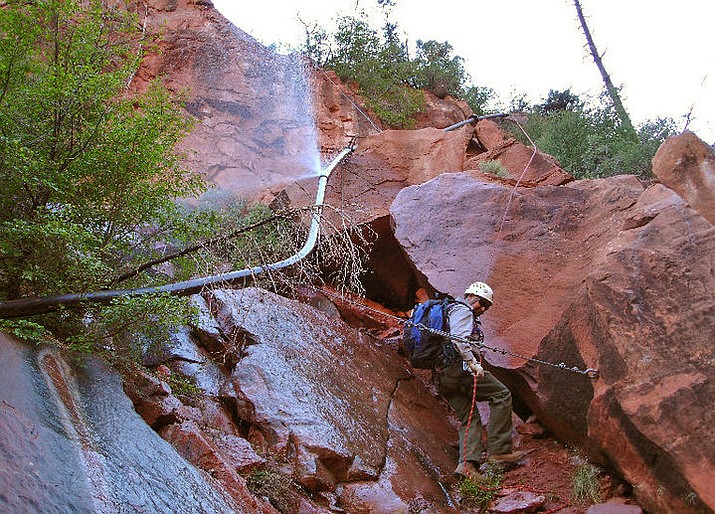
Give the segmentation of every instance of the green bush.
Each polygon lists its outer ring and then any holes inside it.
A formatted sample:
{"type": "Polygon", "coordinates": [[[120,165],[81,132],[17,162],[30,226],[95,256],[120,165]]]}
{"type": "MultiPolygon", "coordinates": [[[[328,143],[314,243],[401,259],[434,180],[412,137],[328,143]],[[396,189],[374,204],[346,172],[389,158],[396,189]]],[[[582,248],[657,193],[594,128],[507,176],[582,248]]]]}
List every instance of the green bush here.
{"type": "Polygon", "coordinates": [[[467,86],[460,98],[467,102],[467,103],[475,114],[480,115],[487,114],[487,106],[493,101],[496,96],[495,92],[492,88],[484,86],[467,86]]]}
{"type": "MultiPolygon", "coordinates": [[[[414,67],[407,57],[407,48],[394,34],[394,26],[386,24],[383,36],[370,25],[365,14],[362,10],[357,16],[343,16],[338,18],[336,31],[332,36],[332,45],[326,53],[330,56],[323,65],[335,71],[342,80],[356,83],[367,104],[383,122],[394,128],[410,128],[414,122],[413,116],[425,107],[423,93],[410,86],[409,82],[414,72],[414,67]]],[[[309,51],[307,41],[305,51],[309,51]]]]}
{"type": "Polygon", "coordinates": [[[414,125],[415,115],[426,107],[423,90],[431,91],[440,98],[450,95],[467,101],[475,112],[480,113],[494,94],[490,88],[465,87],[468,77],[461,57],[452,55],[452,46],[447,42],[417,41],[416,58],[410,58],[407,43],[399,38],[396,25],[389,21],[390,2],[383,2],[386,13],[385,24],[381,30],[372,27],[365,12],[360,10],[356,15],[338,16],[336,32],[329,34],[323,27],[305,25],[306,33],[303,52],[319,66],[334,70],[343,81],[356,84],[366,103],[384,123],[393,128],[409,128],[414,125]]]}
{"type": "Polygon", "coordinates": [[[12,2],[0,10],[0,80],[4,85],[0,113],[0,262],[0,299],[91,290],[104,286],[116,268],[153,245],[158,233],[171,234],[181,213],[172,199],[197,193],[205,189],[202,180],[186,171],[173,147],[192,125],[166,90],[157,84],[131,99],[123,91],[138,64],[132,50],[138,37],[132,18],[125,12],[105,10],[101,3],[52,0],[43,2],[12,2]]]}
{"type": "MultiPolygon", "coordinates": [[[[551,91],[551,100],[530,109],[525,129],[540,150],[554,156],[565,170],[577,178],[599,178],[622,174],[632,174],[647,178],[652,177],[651,160],[658,148],[666,138],[674,133],[674,122],[669,119],[659,119],[653,122],[648,122],[639,127],[635,136],[621,127],[614,110],[607,105],[589,108],[572,95],[560,95],[551,91]]],[[[515,136],[523,142],[529,143],[522,134],[515,132],[515,136]]]]}
{"type": "Polygon", "coordinates": [[[572,478],[574,499],[578,501],[589,501],[592,503],[598,503],[601,501],[600,484],[601,471],[596,466],[586,463],[577,468],[572,478]]]}
{"type": "Polygon", "coordinates": [[[499,160],[491,160],[489,161],[485,161],[479,164],[479,170],[483,172],[489,174],[494,175],[501,178],[507,178],[509,175],[508,171],[499,160]]]}
{"type": "Polygon", "coordinates": [[[463,94],[463,85],[467,76],[462,58],[458,56],[452,56],[453,47],[447,42],[427,41],[417,40],[417,56],[415,60],[415,76],[414,83],[415,87],[430,91],[440,98],[445,98],[448,94],[460,98],[463,94]]]}
{"type": "Polygon", "coordinates": [[[267,498],[270,502],[279,512],[284,513],[294,512],[298,502],[298,488],[290,477],[269,468],[264,468],[253,471],[246,479],[248,488],[254,495],[267,498]]]}
{"type": "Polygon", "coordinates": [[[504,471],[498,466],[489,466],[481,477],[472,479],[465,477],[459,482],[458,487],[461,497],[461,504],[467,507],[474,507],[478,508],[480,512],[486,512],[499,491],[504,477],[504,471]]]}
{"type": "MultiPolygon", "coordinates": [[[[108,287],[122,269],[133,269],[162,251],[166,242],[184,238],[188,226],[200,222],[196,216],[175,202],[176,198],[196,195],[206,189],[205,183],[181,164],[183,156],[175,151],[175,145],[191,128],[193,120],[182,115],[180,99],[155,82],[144,93],[130,96],[125,91],[139,64],[135,46],[140,37],[137,20],[125,10],[107,8],[101,1],[47,0],[39,2],[8,2],[0,10],[0,162],[0,301],[29,297],[95,291],[108,287]]],[[[144,297],[127,297],[107,305],[89,307],[81,310],[63,310],[31,319],[3,321],[2,327],[21,337],[45,341],[55,338],[77,351],[92,351],[117,345],[128,329],[144,331],[148,337],[163,337],[170,326],[184,321],[188,308],[184,300],[151,294],[144,297]]],[[[127,282],[133,286],[155,284],[156,274],[149,277],[138,276],[127,282]]]]}

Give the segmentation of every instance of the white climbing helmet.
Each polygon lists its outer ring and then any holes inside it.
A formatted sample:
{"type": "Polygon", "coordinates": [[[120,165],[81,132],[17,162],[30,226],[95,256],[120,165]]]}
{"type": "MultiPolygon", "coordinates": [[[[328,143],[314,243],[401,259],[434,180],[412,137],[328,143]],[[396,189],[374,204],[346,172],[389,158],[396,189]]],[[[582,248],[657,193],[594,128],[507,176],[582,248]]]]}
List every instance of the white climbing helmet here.
{"type": "Polygon", "coordinates": [[[493,304],[493,291],[490,286],[483,282],[475,282],[468,286],[464,293],[465,296],[469,294],[477,296],[489,302],[489,305],[493,304]]]}

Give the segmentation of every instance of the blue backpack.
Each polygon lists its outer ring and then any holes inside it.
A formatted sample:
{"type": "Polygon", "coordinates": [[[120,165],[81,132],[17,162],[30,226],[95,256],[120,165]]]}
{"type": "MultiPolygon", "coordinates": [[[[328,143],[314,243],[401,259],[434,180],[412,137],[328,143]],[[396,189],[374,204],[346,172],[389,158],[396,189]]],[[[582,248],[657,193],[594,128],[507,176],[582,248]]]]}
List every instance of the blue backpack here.
{"type": "Polygon", "coordinates": [[[435,333],[429,330],[436,330],[449,334],[449,324],[447,310],[449,305],[458,302],[449,295],[442,298],[429,300],[416,306],[410,318],[405,324],[403,335],[403,345],[412,366],[418,369],[434,369],[438,367],[446,367],[458,362],[461,358],[450,339],[443,335],[435,333]]]}

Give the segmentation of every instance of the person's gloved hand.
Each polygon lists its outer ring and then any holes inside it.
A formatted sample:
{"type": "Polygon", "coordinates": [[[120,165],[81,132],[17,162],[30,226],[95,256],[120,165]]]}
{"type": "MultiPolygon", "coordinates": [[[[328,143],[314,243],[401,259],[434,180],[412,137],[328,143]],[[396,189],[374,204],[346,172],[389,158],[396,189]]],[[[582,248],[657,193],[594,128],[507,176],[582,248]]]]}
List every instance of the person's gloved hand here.
{"type": "Polygon", "coordinates": [[[476,378],[480,378],[484,376],[484,371],[482,367],[476,359],[472,359],[466,362],[466,365],[469,372],[473,374],[476,378]]]}

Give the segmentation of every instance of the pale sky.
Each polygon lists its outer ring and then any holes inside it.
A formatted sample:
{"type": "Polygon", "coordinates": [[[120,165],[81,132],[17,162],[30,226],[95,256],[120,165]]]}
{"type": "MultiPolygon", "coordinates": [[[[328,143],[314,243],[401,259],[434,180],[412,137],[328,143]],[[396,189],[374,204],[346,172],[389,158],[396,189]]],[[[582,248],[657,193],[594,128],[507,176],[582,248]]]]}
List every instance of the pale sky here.
{"type": "MultiPolygon", "coordinates": [[[[531,102],[544,99],[550,89],[568,89],[584,98],[598,95],[603,87],[601,77],[585,46],[572,0],[441,0],[437,2],[418,0],[397,0],[391,16],[402,36],[413,45],[418,39],[448,41],[454,48],[453,55],[461,56],[474,84],[493,88],[506,103],[514,91],[526,94],[531,102]]],[[[715,143],[715,46],[712,35],[715,18],[715,0],[701,0],[581,0],[592,35],[614,84],[622,86],[621,97],[635,124],[661,116],[674,117],[679,131],[684,127],[686,114],[692,110],[689,128],[709,144],[715,143]]],[[[357,7],[376,13],[376,28],[383,24],[375,0],[262,0],[248,3],[244,0],[213,0],[215,7],[235,25],[266,45],[273,43],[298,47],[303,41],[304,29],[298,17],[309,23],[316,22],[332,32],[336,15],[355,13],[357,7]]]]}

